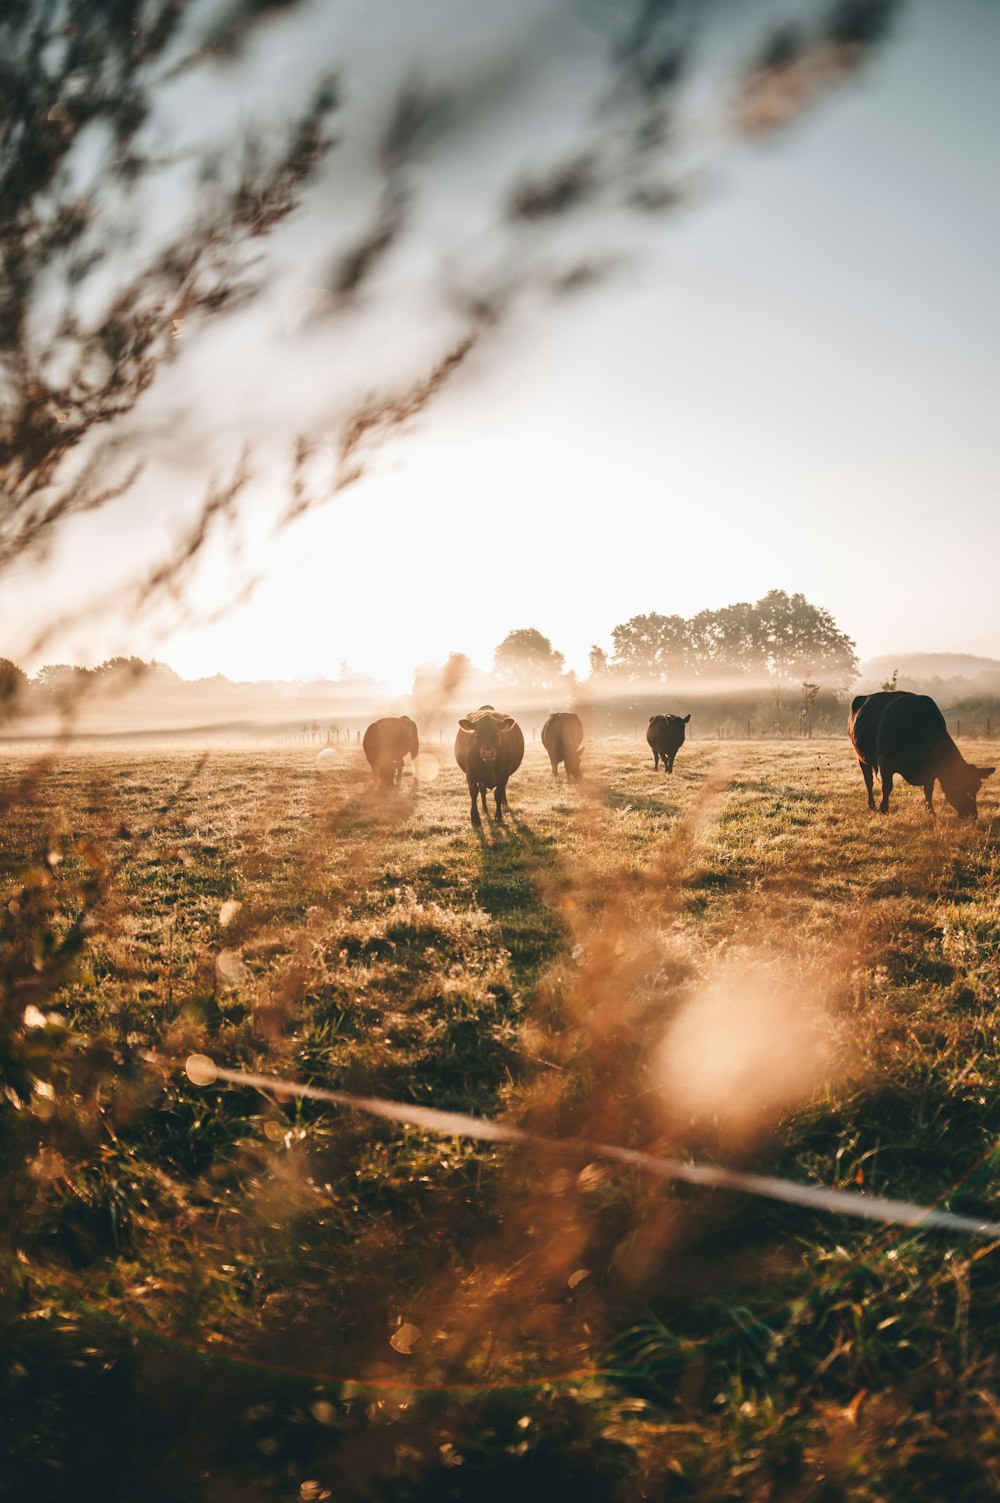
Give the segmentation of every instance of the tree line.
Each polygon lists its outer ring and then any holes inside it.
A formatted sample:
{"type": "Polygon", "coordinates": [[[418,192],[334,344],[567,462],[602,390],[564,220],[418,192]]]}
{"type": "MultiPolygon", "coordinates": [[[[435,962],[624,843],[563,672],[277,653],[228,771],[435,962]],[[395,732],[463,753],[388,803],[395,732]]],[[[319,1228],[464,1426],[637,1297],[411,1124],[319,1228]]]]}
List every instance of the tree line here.
{"type": "MultiPolygon", "coordinates": [[[[621,684],[714,684],[736,680],[737,686],[765,681],[778,686],[810,684],[820,690],[845,691],[860,672],[855,644],[837,625],[830,612],[809,602],[803,594],[772,590],[755,603],[741,602],[714,610],[702,610],[690,618],[653,612],[634,616],[612,629],[612,653],[596,645],[590,649],[591,685],[596,687],[616,681],[621,684]]],[[[495,650],[494,669],[498,676],[520,687],[553,688],[567,678],[564,656],[535,628],[525,628],[510,632],[495,650]]]]}

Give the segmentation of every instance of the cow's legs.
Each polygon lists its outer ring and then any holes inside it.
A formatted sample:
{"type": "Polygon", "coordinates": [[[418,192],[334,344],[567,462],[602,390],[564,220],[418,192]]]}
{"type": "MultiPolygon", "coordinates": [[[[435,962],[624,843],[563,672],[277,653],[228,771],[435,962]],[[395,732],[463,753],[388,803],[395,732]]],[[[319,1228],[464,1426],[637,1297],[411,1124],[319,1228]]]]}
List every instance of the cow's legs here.
{"type": "MultiPolygon", "coordinates": [[[[468,786],[471,797],[471,822],[474,827],[481,825],[481,819],[477,803],[477,798],[480,791],[478,781],[470,774],[467,778],[468,786]]],[[[483,791],[483,804],[485,810],[485,788],[483,791]]]]}
{"type": "Polygon", "coordinates": [[[923,785],[923,790],[927,808],[932,818],[936,818],[933,800],[934,779],[923,785]]]}
{"type": "Polygon", "coordinates": [[[550,753],[550,759],[552,774],[555,779],[558,775],[558,759],[554,754],[550,753]]]}
{"type": "Polygon", "coordinates": [[[878,811],[883,814],[889,814],[889,801],[893,785],[893,772],[887,771],[884,767],[880,767],[879,774],[882,787],[882,796],[878,811]]]}
{"type": "Polygon", "coordinates": [[[506,780],[498,781],[496,788],[496,802],[495,819],[497,824],[503,824],[503,807],[506,802],[506,780]]]}
{"type": "Polygon", "coordinates": [[[672,774],[673,770],[674,758],[677,753],[671,753],[666,764],[666,769],[668,773],[672,774]]]}
{"type": "Polygon", "coordinates": [[[867,792],[868,806],[870,810],[874,811],[876,807],[873,792],[873,769],[871,765],[862,761],[859,764],[864,780],[867,792]]]}
{"type": "Polygon", "coordinates": [[[654,771],[657,771],[659,767],[659,755],[657,750],[654,746],[652,749],[654,758],[654,771]]]}
{"type": "Polygon", "coordinates": [[[488,813],[487,798],[487,786],[484,784],[480,786],[480,791],[483,814],[488,813]]]}

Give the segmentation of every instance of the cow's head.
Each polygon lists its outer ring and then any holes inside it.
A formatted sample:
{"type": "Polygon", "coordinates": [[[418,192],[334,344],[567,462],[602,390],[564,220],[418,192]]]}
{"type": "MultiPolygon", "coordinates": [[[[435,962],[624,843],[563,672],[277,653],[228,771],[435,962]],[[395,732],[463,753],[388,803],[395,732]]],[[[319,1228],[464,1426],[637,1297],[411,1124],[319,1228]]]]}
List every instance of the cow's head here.
{"type": "Polygon", "coordinates": [[[940,779],[945,796],[960,817],[971,820],[978,819],[977,796],[982,783],[996,771],[995,767],[979,767],[963,762],[940,779]]]}
{"type": "Polygon", "coordinates": [[[475,735],[476,739],[476,749],[484,763],[492,763],[496,759],[501,732],[512,730],[517,723],[512,716],[500,716],[494,713],[486,715],[474,720],[467,717],[461,718],[458,723],[461,729],[475,735]]]}

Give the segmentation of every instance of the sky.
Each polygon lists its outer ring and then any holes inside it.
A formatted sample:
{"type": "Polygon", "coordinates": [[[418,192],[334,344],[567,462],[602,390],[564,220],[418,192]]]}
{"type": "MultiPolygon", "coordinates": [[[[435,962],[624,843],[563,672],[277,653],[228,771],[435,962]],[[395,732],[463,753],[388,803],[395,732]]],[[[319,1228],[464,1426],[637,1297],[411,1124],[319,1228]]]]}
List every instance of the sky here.
{"type": "MultiPolygon", "coordinates": [[[[449,26],[456,5],[434,0],[417,31],[402,4],[365,19],[360,6],[317,7],[302,24],[272,27],[237,84],[179,95],[160,124],[173,140],[243,119],[263,94],[281,103],[306,59],[337,57],[353,85],[329,172],[270,250],[268,292],[246,313],[203,333],[158,382],[134,427],[150,461],[138,488],[114,508],[72,524],[50,555],[12,579],[0,608],[5,654],[22,661],[42,609],[52,616],[92,596],[112,604],[46,640],[34,661],[97,661],[118,651],[162,658],[189,678],[222,671],[234,679],[336,676],[343,662],[403,690],[417,665],[462,650],[483,666],[510,628],[538,627],[581,673],[591,644],[609,646],[612,626],[641,611],[688,615],[784,587],[828,608],[865,657],[888,652],[965,651],[1000,657],[995,567],[1000,537],[1000,455],[995,440],[1000,361],[1000,200],[995,189],[1000,9],[986,0],[911,0],[875,58],[777,137],[748,143],[725,134],[725,91],[756,37],[746,8],[722,3],[668,171],[688,196],[679,212],[638,217],[614,202],[546,238],[512,241],[496,223],[497,193],[519,173],[571,151],[606,105],[599,72],[607,14],[591,4],[513,5],[474,29],[449,26]],[[458,334],[454,289],[499,284],[509,265],[574,264],[581,254],[605,272],[570,296],[529,289],[432,406],[375,456],[370,475],[291,527],[275,532],[295,433],[328,433],[361,393],[402,384],[428,367],[458,334]],[[353,309],[329,313],[330,257],[370,221],[379,186],[370,164],[380,109],[399,82],[460,78],[467,110],[421,166],[413,228],[353,309]],[[250,441],[257,471],[240,524],[241,557],[213,546],[189,584],[186,623],[173,605],[141,620],[121,608],[124,587],[181,528],[205,482],[250,441]],[[262,577],[244,603],[234,603],[250,574],[262,577]]],[[[766,4],[771,19],[804,7],[766,4]]]]}

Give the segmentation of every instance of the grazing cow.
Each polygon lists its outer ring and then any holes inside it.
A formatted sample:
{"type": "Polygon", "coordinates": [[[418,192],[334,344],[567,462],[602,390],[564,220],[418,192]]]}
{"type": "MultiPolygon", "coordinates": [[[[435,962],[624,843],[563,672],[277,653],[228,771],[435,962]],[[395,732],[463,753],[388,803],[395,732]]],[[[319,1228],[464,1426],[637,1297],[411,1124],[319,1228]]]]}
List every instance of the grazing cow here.
{"type": "Polygon", "coordinates": [[[858,696],[852,702],[848,730],[860,764],[868,796],[868,807],[874,811],[873,774],[877,770],[882,790],[879,812],[888,814],[894,775],[923,790],[927,807],[934,816],[933,795],[935,781],[939,779],[944,796],[962,818],[977,819],[977,796],[981,783],[996,770],[967,764],[948,732],[940,709],[930,697],[901,690],[858,696]]]}
{"type": "Polygon", "coordinates": [[[559,762],[563,762],[568,776],[578,780],[581,775],[581,763],[580,754],[584,736],[583,726],[579,716],[572,712],[553,712],[546,721],[541,732],[542,743],[550,758],[553,777],[557,776],[559,762]]]}
{"type": "Polygon", "coordinates": [[[416,725],[410,717],[405,716],[380,718],[368,726],[363,738],[363,749],[372,771],[376,787],[391,787],[401,781],[403,762],[408,753],[415,763],[419,750],[419,743],[416,725]]]}
{"type": "Polygon", "coordinates": [[[483,812],[487,812],[486,789],[494,787],[496,791],[495,822],[503,824],[502,809],[507,804],[506,789],[508,780],[521,764],[524,753],[524,737],[515,719],[495,710],[492,706],[484,706],[459,720],[459,729],[455,743],[455,759],[466,776],[471,799],[471,821],[474,826],[481,826],[481,820],[477,806],[477,797],[481,795],[483,812]]]}
{"type": "Polygon", "coordinates": [[[661,759],[666,772],[672,773],[675,757],[685,738],[685,726],[690,720],[690,713],[682,718],[673,714],[658,714],[650,718],[647,730],[646,738],[654,756],[654,770],[658,770],[661,759]]]}

